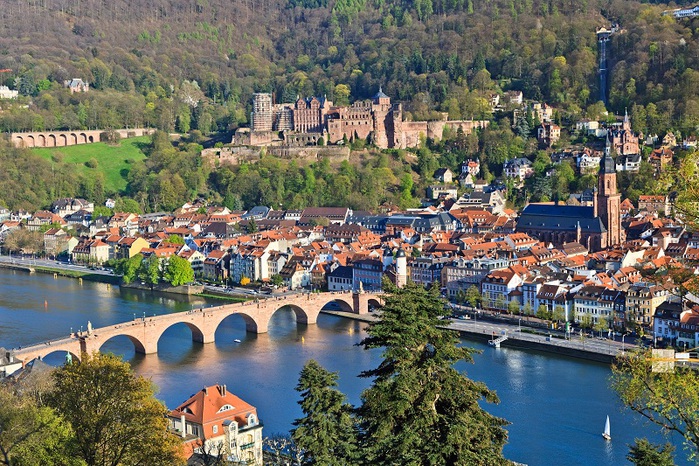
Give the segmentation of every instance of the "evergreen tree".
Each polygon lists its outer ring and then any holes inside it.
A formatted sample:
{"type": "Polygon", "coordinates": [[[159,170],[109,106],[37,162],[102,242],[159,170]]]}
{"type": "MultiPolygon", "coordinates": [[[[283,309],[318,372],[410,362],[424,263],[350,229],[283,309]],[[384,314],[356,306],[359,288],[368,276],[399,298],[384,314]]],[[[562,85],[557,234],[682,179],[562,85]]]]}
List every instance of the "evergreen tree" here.
{"type": "Polygon", "coordinates": [[[336,389],[338,375],[325,369],[314,360],[309,360],[302,370],[296,390],[302,394],[300,403],[305,417],[293,421],[296,428],[292,430],[292,437],[297,446],[303,450],[302,465],[336,465],[357,464],[357,439],[351,406],[345,402],[345,395],[336,389]]]}
{"type": "Polygon", "coordinates": [[[436,287],[426,290],[421,286],[411,283],[400,290],[386,280],[383,285],[386,292],[381,320],[370,324],[367,337],[360,343],[367,349],[383,347],[383,360],[377,368],[364,372],[361,376],[374,378],[373,385],[362,394],[362,406],[358,409],[366,463],[374,465],[427,465],[438,464],[461,465],[486,465],[509,464],[502,456],[502,449],[507,439],[506,420],[488,414],[479,404],[480,400],[497,403],[497,395],[481,383],[472,381],[453,367],[455,363],[462,360],[472,362],[473,349],[460,347],[456,332],[439,329],[439,317],[443,312],[443,302],[436,287]]]}
{"type": "Polygon", "coordinates": [[[635,444],[631,446],[626,458],[636,466],[674,466],[673,454],[674,448],[671,444],[667,443],[661,446],[650,443],[647,439],[636,439],[635,444]]]}

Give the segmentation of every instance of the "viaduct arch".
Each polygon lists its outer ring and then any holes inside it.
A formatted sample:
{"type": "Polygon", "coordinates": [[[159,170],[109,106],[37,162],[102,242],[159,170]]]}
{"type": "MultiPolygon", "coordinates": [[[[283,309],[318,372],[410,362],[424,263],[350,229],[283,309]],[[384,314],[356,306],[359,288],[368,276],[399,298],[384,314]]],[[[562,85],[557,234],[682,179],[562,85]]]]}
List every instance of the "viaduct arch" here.
{"type": "MultiPolygon", "coordinates": [[[[81,130],[77,131],[45,131],[31,132],[11,133],[9,138],[11,142],[15,147],[22,148],[45,147],[60,147],[100,142],[105,130],[81,130]]],[[[148,135],[153,133],[155,129],[147,128],[135,128],[133,129],[123,129],[113,130],[123,138],[134,137],[148,135]]]]}
{"type": "Polygon", "coordinates": [[[70,352],[75,359],[84,353],[99,351],[106,342],[114,337],[125,336],[133,343],[136,352],[146,354],[157,353],[159,339],[168,328],[178,324],[184,324],[192,331],[192,340],[203,344],[215,342],[215,332],[223,320],[232,315],[239,315],[244,319],[247,331],[254,333],[266,333],[273,314],[282,307],[289,306],[294,312],[298,323],[315,324],[322,307],[331,302],[337,303],[342,311],[358,314],[367,314],[370,308],[383,305],[381,295],[370,293],[328,292],[297,294],[206,308],[195,309],[190,311],[136,319],[131,321],[94,329],[90,332],[73,333],[69,337],[24,347],[13,354],[25,363],[36,358],[42,358],[57,351],[70,352]]]}

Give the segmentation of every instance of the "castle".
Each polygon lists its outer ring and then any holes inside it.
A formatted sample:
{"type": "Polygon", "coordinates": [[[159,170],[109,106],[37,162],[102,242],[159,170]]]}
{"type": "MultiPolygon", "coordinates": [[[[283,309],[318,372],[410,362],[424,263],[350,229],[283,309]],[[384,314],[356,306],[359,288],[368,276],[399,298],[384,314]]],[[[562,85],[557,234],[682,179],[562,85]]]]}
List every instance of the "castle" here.
{"type": "Polygon", "coordinates": [[[278,145],[295,146],[318,145],[321,140],[325,143],[333,145],[355,140],[363,140],[371,143],[382,149],[418,147],[422,136],[439,141],[446,126],[456,132],[460,127],[464,134],[469,134],[476,128],[485,128],[490,121],[484,120],[447,120],[446,114],[440,121],[404,121],[402,104],[391,104],[391,99],[379,89],[378,93],[370,100],[357,101],[349,106],[334,106],[333,102],[324,97],[298,98],[295,103],[274,104],[271,93],[255,93],[253,97],[250,128],[241,129],[237,131],[233,142],[237,144],[260,146],[273,146],[278,145]]]}

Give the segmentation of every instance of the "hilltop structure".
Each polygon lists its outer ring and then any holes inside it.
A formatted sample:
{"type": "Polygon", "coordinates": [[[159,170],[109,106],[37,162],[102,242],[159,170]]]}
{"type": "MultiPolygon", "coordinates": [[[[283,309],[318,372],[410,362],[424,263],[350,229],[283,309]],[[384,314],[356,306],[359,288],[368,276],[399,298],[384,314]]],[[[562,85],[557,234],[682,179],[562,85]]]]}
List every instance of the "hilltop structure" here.
{"type": "Polygon", "coordinates": [[[380,89],[371,100],[356,101],[350,106],[337,106],[325,97],[298,98],[294,103],[274,104],[272,94],[258,93],[253,96],[250,128],[237,130],[233,143],[257,146],[273,146],[277,145],[298,146],[316,145],[321,143],[340,144],[355,140],[363,140],[374,144],[380,148],[399,148],[418,147],[422,136],[438,141],[447,127],[455,131],[461,130],[467,135],[477,128],[485,128],[490,122],[486,120],[448,120],[446,114],[439,121],[404,121],[402,104],[391,103],[391,99],[380,89]]]}

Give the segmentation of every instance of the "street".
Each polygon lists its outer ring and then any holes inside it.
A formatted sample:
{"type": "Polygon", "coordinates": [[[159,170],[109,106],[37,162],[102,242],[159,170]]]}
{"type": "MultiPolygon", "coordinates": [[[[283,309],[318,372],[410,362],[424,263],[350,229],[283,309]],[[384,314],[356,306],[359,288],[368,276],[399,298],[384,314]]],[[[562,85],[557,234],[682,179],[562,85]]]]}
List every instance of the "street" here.
{"type": "Polygon", "coordinates": [[[101,275],[114,275],[112,270],[100,270],[96,268],[91,269],[87,266],[54,260],[43,259],[20,256],[0,256],[0,262],[19,265],[27,267],[46,267],[54,269],[69,270],[85,273],[101,275]]]}

